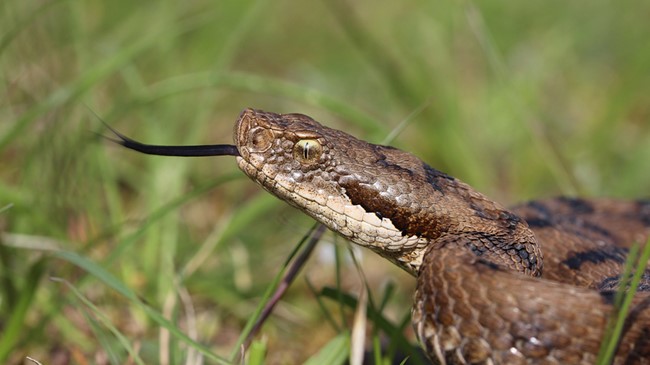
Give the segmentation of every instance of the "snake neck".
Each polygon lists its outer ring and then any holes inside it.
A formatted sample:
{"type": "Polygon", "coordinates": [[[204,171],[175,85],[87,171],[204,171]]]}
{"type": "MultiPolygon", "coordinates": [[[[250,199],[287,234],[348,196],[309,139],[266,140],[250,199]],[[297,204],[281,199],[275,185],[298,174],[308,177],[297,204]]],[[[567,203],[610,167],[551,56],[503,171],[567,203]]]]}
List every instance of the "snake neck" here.
{"type": "MultiPolygon", "coordinates": [[[[444,251],[469,251],[475,259],[485,264],[530,276],[540,276],[543,268],[543,258],[540,246],[525,220],[457,179],[449,177],[437,185],[438,190],[431,194],[424,204],[429,208],[420,213],[422,219],[427,221],[429,227],[436,227],[422,233],[428,240],[426,247],[417,251],[419,257],[409,262],[422,263],[426,254],[436,255],[444,251]]],[[[420,266],[409,268],[419,275],[420,266]]],[[[417,252],[411,252],[407,258],[413,257],[417,252]]]]}

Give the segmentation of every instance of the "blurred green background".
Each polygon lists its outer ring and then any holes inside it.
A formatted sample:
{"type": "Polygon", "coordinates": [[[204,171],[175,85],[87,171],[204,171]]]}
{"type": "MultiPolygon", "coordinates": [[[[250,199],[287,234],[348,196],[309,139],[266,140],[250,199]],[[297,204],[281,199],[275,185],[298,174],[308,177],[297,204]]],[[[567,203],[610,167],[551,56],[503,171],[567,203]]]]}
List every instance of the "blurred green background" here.
{"type": "MultiPolygon", "coordinates": [[[[93,112],[121,132],[143,142],[155,144],[230,143],[233,124],[242,108],[251,107],[277,112],[299,112],[370,141],[380,142],[404,120],[409,122],[392,144],[467,182],[504,204],[561,194],[589,196],[647,197],[650,184],[650,55],[649,2],[596,0],[588,2],[438,1],[407,0],[394,2],[328,0],[316,1],[33,1],[3,0],[0,7],[0,363],[23,364],[28,356],[45,364],[200,363],[214,363],[238,357],[238,338],[298,240],[313,222],[267,194],[238,172],[233,158],[170,158],[146,156],[122,149],[95,135],[108,133],[93,112]]],[[[351,329],[354,308],[315,293],[326,287],[338,287],[338,295],[358,293],[364,285],[350,259],[347,244],[328,235],[257,338],[251,364],[260,356],[268,363],[300,363],[315,355],[346,354],[347,345],[332,341],[351,329]]],[[[384,318],[398,325],[409,312],[414,279],[365,251],[359,252],[364,274],[376,302],[385,297],[384,318]]],[[[407,326],[406,339],[415,342],[407,326]]]]}

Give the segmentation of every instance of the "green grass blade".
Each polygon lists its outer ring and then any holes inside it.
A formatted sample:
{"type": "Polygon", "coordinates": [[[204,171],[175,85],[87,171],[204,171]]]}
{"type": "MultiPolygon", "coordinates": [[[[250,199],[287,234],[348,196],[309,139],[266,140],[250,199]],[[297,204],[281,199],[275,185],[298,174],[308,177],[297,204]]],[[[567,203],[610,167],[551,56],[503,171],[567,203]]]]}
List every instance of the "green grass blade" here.
{"type": "Polygon", "coordinates": [[[322,297],[318,295],[318,293],[316,289],[308,278],[306,278],[305,281],[310,291],[316,299],[321,312],[325,316],[325,320],[328,322],[335,332],[341,332],[342,330],[336,322],[332,313],[326,306],[324,302],[322,297]]]}
{"type": "MultiPolygon", "coordinates": [[[[89,300],[73,285],[67,281],[60,278],[51,278],[52,281],[62,283],[75,294],[76,298],[92,311],[97,319],[114,335],[124,349],[128,352],[131,357],[131,359],[140,365],[145,365],[135,349],[131,346],[130,342],[93,303],[89,300]]],[[[113,346],[108,345],[108,347],[103,347],[112,353],[111,360],[117,364],[119,355],[113,350],[113,346]]],[[[96,321],[87,317],[85,318],[90,319],[91,327],[96,328],[96,321]]],[[[102,336],[99,338],[106,343],[109,341],[102,336]]],[[[103,333],[99,329],[96,333],[103,333]]]]}
{"type": "Polygon", "coordinates": [[[264,365],[264,359],[266,355],[267,347],[265,341],[252,341],[249,351],[249,357],[247,363],[249,365],[264,365]]]}
{"type": "Polygon", "coordinates": [[[13,207],[13,203],[9,203],[2,207],[0,207],[0,214],[1,214],[7,211],[13,207]]]}
{"type": "Polygon", "coordinates": [[[24,285],[20,288],[19,297],[7,318],[7,322],[4,326],[0,340],[0,363],[4,363],[21,338],[27,335],[24,331],[25,319],[30,308],[32,306],[35,294],[39,287],[38,285],[47,266],[47,261],[43,257],[31,266],[27,274],[24,285]]]}
{"type": "MultiPolygon", "coordinates": [[[[105,352],[109,362],[113,365],[119,365],[125,362],[120,355],[118,350],[114,344],[110,335],[104,328],[101,323],[97,320],[85,310],[80,310],[80,311],[100,345],[105,352]]],[[[127,348],[127,353],[134,350],[131,348],[127,348]]],[[[111,330],[107,331],[111,333],[111,330]]]]}
{"type": "Polygon", "coordinates": [[[350,333],[344,332],[335,337],[319,350],[320,351],[308,359],[304,364],[307,365],[314,365],[329,364],[334,365],[343,364],[348,359],[350,350],[350,333]]]}
{"type": "Polygon", "coordinates": [[[99,280],[126,298],[145,312],[152,319],[161,326],[167,329],[175,336],[195,348],[209,358],[221,364],[230,364],[230,362],[220,357],[212,352],[205,346],[195,341],[185,334],[177,327],[166,319],[163,315],[138,299],[137,295],[111,274],[95,263],[73,252],[60,251],[55,253],[54,256],[71,263],[86,271],[99,280]]]}
{"type": "Polygon", "coordinates": [[[639,255],[638,256],[639,246],[635,245],[631,248],[630,253],[626,262],[626,267],[621,282],[620,287],[616,294],[615,301],[616,313],[610,318],[610,322],[598,357],[597,363],[603,365],[610,364],[616,352],[622,333],[625,321],[642,276],[646,269],[647,264],[650,259],[650,237],[639,255]],[[631,267],[634,267],[634,275],[630,277],[631,267]],[[633,265],[636,261],[636,266],[633,265]]]}
{"type": "MultiPolygon", "coordinates": [[[[367,310],[368,318],[386,334],[399,334],[394,337],[395,344],[400,348],[407,351],[413,348],[411,345],[401,333],[400,328],[394,325],[373,307],[369,306],[367,310]]],[[[357,305],[357,299],[351,295],[346,293],[338,293],[338,290],[326,287],[321,290],[320,295],[333,300],[340,300],[349,308],[355,309],[357,305]]]]}

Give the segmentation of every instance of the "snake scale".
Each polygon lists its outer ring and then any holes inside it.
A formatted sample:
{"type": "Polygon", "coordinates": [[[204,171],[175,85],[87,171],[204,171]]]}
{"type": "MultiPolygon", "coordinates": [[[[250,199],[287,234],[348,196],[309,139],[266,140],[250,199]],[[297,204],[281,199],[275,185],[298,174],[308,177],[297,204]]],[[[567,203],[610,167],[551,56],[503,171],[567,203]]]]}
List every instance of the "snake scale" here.
{"type": "MultiPolygon", "coordinates": [[[[372,144],[325,126],[302,114],[278,114],[248,109],[240,115],[234,130],[235,147],[223,144],[224,153],[208,152],[202,155],[236,154],[239,168],[265,189],[353,242],[376,252],[415,276],[417,281],[412,319],[417,335],[430,358],[442,364],[593,364],[596,360],[608,319],[614,314],[613,295],[618,287],[628,251],[633,242],[644,243],[650,235],[650,200],[625,201],[606,199],[558,198],[531,202],[507,209],[459,180],[429,166],[413,155],[395,148],[372,144]]],[[[650,272],[646,271],[627,318],[614,360],[614,364],[650,364],[650,272]]],[[[143,145],[118,134],[122,145],[147,153],[172,154],[183,150],[178,145],[168,153],[144,149],[143,145]]],[[[192,146],[199,151],[209,146],[192,146]]]]}

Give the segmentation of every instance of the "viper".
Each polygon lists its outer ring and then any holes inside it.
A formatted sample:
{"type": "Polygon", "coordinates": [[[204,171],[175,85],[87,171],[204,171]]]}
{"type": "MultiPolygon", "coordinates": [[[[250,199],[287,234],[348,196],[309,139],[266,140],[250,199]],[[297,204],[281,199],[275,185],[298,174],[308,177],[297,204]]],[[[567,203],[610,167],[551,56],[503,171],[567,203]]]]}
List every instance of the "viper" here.
{"type": "MultiPolygon", "coordinates": [[[[533,201],[507,209],[461,181],[431,167],[413,155],[396,148],[368,143],[341,131],[329,128],[302,114],[280,114],[248,109],[239,116],[234,129],[234,145],[160,146],[143,144],[115,132],[123,146],[148,154],[195,156],[233,155],[243,172],[269,192],[307,214],[349,240],[375,252],[412,274],[418,281],[411,318],[419,340],[430,358],[442,364],[591,364],[595,362],[609,321],[617,312],[613,303],[616,292],[625,281],[622,272],[632,243],[645,243],[650,235],[650,200],[581,199],[564,197],[533,201]]],[[[617,364],[650,364],[650,271],[644,271],[624,326],[613,361],[617,364]]]]}

